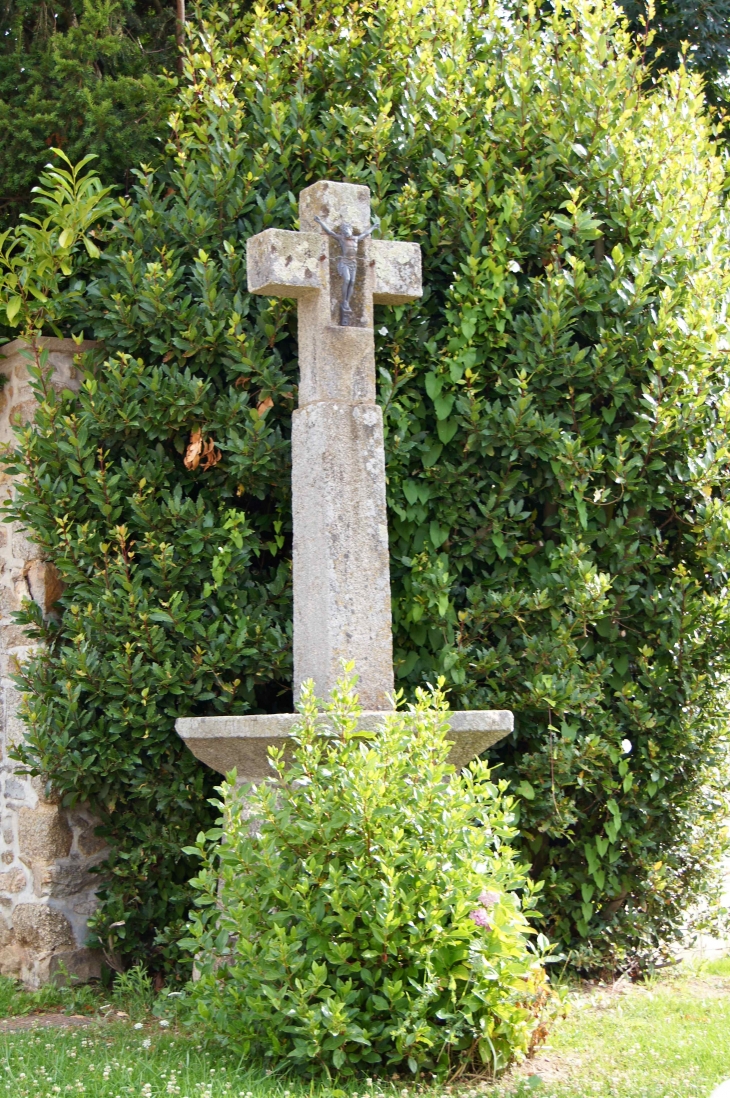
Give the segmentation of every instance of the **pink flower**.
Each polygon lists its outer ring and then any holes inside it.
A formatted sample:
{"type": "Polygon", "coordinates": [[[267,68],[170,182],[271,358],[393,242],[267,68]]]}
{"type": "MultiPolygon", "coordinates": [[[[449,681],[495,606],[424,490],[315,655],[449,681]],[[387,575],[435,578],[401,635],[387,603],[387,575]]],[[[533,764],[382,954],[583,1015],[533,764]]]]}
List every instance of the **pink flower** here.
{"type": "Polygon", "coordinates": [[[500,899],[500,895],[494,891],[482,891],[478,898],[481,905],[488,909],[494,906],[500,899]]]}
{"type": "Polygon", "coordinates": [[[474,923],[479,926],[491,929],[491,925],[488,912],[483,906],[471,911],[469,916],[474,923]]]}

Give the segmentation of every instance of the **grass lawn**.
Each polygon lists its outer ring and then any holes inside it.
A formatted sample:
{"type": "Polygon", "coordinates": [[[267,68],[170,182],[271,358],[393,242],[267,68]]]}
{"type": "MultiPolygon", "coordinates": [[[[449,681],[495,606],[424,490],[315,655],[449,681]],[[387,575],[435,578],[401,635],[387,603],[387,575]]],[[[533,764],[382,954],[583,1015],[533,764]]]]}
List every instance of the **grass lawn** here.
{"type": "MultiPolygon", "coordinates": [[[[706,1098],[719,1081],[730,1076],[730,959],[687,969],[642,985],[574,991],[570,996],[572,1008],[566,1020],[556,1028],[546,1049],[496,1086],[474,1081],[451,1088],[425,1088],[422,1093],[460,1098],[534,1096],[546,1098],[706,1098]]],[[[9,981],[0,981],[0,1017],[41,1010],[94,1013],[94,1022],[85,1028],[20,1030],[0,1034],[0,1098],[54,1098],[58,1095],[88,1095],[97,1098],[153,1098],[170,1095],[192,1098],[346,1098],[373,1096],[397,1098],[417,1090],[404,1079],[375,1084],[365,1080],[343,1087],[307,1086],[249,1070],[239,1062],[195,1038],[185,1037],[146,1013],[141,999],[105,1001],[87,990],[18,994],[9,981]],[[128,1018],[117,1013],[125,1005],[128,1018]]]]}
{"type": "Polygon", "coordinates": [[[719,1082],[730,1077],[730,958],[687,970],[640,985],[603,988],[572,995],[569,1015],[553,1032],[545,1049],[515,1072],[513,1078],[497,1088],[497,1095],[513,1096],[533,1094],[549,1098],[707,1098],[719,1082]]]}

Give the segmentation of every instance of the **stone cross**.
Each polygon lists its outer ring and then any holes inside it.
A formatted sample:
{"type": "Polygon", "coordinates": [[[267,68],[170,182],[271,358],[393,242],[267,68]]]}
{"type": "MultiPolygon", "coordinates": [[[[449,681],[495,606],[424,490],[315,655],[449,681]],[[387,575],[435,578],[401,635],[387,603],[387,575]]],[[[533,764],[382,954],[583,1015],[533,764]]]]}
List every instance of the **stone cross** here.
{"type": "MultiPolygon", "coordinates": [[[[355,662],[364,727],[374,727],[394,692],[389,563],[382,412],[376,401],[373,304],[396,305],[416,300],[422,293],[420,247],[414,243],[373,239],[368,187],[322,180],[300,192],[299,232],[270,228],[249,239],[247,246],[248,291],[265,296],[298,299],[299,404],[292,421],[293,599],[294,695],[305,680],[313,679],[318,697],[327,697],[342,671],[342,660],[355,662]]],[[[175,727],[196,756],[223,774],[237,765],[239,778],[254,779],[268,775],[267,747],[283,742],[296,718],[293,714],[263,716],[180,718],[175,727]]],[[[451,714],[451,729],[462,742],[452,761],[463,764],[512,729],[512,713],[505,711],[474,711],[451,714]]]]}
{"type": "Polygon", "coordinates": [[[292,508],[293,512],[294,688],[312,677],[319,697],[326,697],[342,672],[342,659],[355,661],[360,699],[365,709],[385,709],[394,690],[389,565],[382,411],[376,403],[373,305],[410,302],[422,294],[420,249],[417,244],[378,240],[363,235],[371,223],[369,189],[364,186],[320,181],[299,194],[300,231],[269,229],[248,240],[248,290],[269,297],[298,299],[299,405],[292,419],[292,508]],[[343,276],[339,242],[325,231],[338,231],[343,224],[352,227],[351,239],[356,239],[356,265],[347,326],[342,324],[343,276]]]}

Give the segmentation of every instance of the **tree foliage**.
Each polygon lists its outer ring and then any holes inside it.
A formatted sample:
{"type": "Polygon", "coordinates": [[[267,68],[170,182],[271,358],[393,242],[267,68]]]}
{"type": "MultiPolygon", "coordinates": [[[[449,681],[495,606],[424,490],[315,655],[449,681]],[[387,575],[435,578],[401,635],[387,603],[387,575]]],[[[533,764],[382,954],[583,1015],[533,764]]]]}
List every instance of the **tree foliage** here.
{"type": "Polygon", "coordinates": [[[640,0],[624,0],[622,6],[628,17],[634,34],[645,43],[646,55],[658,71],[665,68],[675,69],[684,61],[693,69],[702,74],[708,96],[713,103],[725,106],[728,100],[727,71],[730,58],[730,3],[725,0],[661,0],[657,3],[640,0]]]}
{"type": "Polygon", "coordinates": [[[31,191],[54,146],[63,148],[72,161],[92,152],[99,158],[98,166],[103,182],[129,185],[133,166],[156,159],[164,150],[166,119],[174,92],[168,81],[159,78],[164,69],[176,69],[174,6],[142,0],[62,0],[52,5],[45,0],[6,0],[0,11],[0,226],[17,220],[18,214],[28,208],[31,191]]]}
{"type": "Polygon", "coordinates": [[[280,749],[271,759],[279,784],[240,788],[223,784],[220,827],[198,837],[201,871],[194,881],[198,907],[187,943],[195,955],[199,980],[192,986],[194,1024],[205,1022],[216,1037],[243,1055],[312,1075],[430,1071],[446,1076],[477,1070],[497,1074],[541,1039],[552,1001],[525,916],[534,908],[535,896],[510,844],[516,833],[507,782],[492,783],[486,763],[475,761],[461,780],[446,762],[450,748],[444,695],[419,691],[413,710],[386,716],[374,734],[358,732],[359,709],[352,677],[344,676],[326,705],[317,702],[310,682],[303,692],[291,762],[280,749]]]}
{"type": "MultiPolygon", "coordinates": [[[[544,926],[584,967],[641,963],[672,941],[689,902],[703,894],[719,847],[728,642],[727,243],[723,165],[713,144],[698,84],[682,67],[653,86],[612,6],[576,0],[546,15],[433,1],[339,7],[308,0],[304,4],[260,5],[250,15],[211,10],[193,40],[175,114],[167,166],[141,173],[135,192],[96,239],[104,251],[68,310],[67,330],[104,340],[105,350],[87,361],[81,395],[58,400],[42,386],[36,430],[23,433],[16,466],[27,474],[16,510],[66,582],[59,620],[38,627],[50,646],[27,670],[29,756],[71,798],[88,798],[100,809],[115,854],[96,928],[135,957],[154,932],[184,915],[186,862],[175,854],[205,822],[210,781],[173,734],[173,717],[187,713],[281,711],[291,707],[289,431],[297,384],[295,304],[254,298],[245,291],[245,240],[267,226],[296,227],[298,190],[320,177],[368,184],[385,236],[420,241],[424,264],[424,299],[380,312],[375,324],[379,390],[385,416],[396,672],[406,691],[444,674],[455,706],[513,708],[516,733],[493,753],[519,793],[523,850],[545,887],[544,926]],[[184,462],[192,440],[206,457],[184,462]]],[[[33,329],[34,305],[14,318],[33,329]]]]}

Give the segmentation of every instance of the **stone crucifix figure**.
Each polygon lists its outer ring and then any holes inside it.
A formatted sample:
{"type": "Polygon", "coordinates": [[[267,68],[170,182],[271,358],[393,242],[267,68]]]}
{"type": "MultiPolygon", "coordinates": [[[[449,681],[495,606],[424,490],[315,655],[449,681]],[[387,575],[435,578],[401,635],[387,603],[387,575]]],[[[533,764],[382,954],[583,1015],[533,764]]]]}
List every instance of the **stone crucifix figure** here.
{"type": "MultiPolygon", "coordinates": [[[[322,180],[302,191],[299,198],[299,232],[270,227],[247,241],[248,291],[268,297],[294,298],[298,301],[299,405],[292,417],[293,600],[293,684],[295,700],[304,681],[313,678],[318,697],[328,696],[341,673],[343,660],[354,661],[363,713],[362,728],[374,728],[390,705],[394,686],[383,420],[376,398],[373,306],[411,303],[422,294],[420,247],[416,243],[373,239],[368,187],[322,180]]],[[[178,718],[176,729],[196,756],[222,774],[236,766],[240,780],[259,780],[269,775],[267,748],[284,744],[297,716],[289,714],[178,718]]],[[[513,719],[509,711],[473,711],[451,713],[451,730],[456,741],[451,761],[462,766],[512,729],[513,719]]]]}

